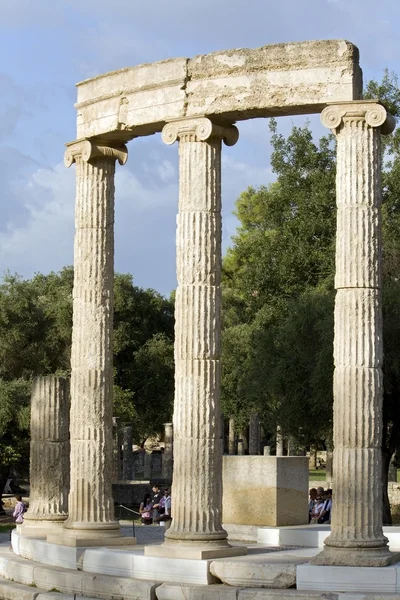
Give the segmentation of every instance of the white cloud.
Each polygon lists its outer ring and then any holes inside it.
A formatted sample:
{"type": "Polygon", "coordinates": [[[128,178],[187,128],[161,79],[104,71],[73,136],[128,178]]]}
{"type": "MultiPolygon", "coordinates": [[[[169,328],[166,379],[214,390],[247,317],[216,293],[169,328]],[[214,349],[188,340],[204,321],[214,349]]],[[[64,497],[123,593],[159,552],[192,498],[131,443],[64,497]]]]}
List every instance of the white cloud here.
{"type": "Polygon", "coordinates": [[[53,169],[39,169],[35,171],[21,192],[25,198],[25,207],[27,214],[25,221],[17,225],[11,220],[0,234],[0,253],[2,270],[8,269],[26,276],[31,276],[34,272],[41,271],[59,270],[63,266],[72,262],[73,221],[75,182],[73,174],[60,164],[53,169]]]}
{"type": "MultiPolygon", "coordinates": [[[[47,272],[60,269],[73,262],[74,208],[75,196],[75,166],[67,170],[61,162],[52,169],[40,168],[35,170],[24,185],[19,187],[19,197],[24,199],[25,217],[21,224],[11,217],[0,235],[0,271],[10,270],[29,277],[35,272],[47,272]]],[[[155,238],[164,239],[159,222],[154,230],[154,215],[159,215],[168,210],[173,220],[176,210],[178,193],[177,180],[174,176],[175,170],[173,165],[166,160],[154,168],[156,177],[151,186],[147,188],[127,167],[118,169],[116,176],[116,269],[134,272],[146,271],[147,265],[143,262],[142,255],[144,250],[150,261],[155,238]]],[[[156,272],[154,275],[152,285],[156,287],[156,272]]],[[[173,241],[174,231],[170,228],[170,237],[173,241]]]]}
{"type": "MultiPolygon", "coordinates": [[[[127,167],[118,168],[116,175],[116,208],[115,231],[116,271],[132,272],[138,285],[155,288],[167,294],[175,287],[175,222],[178,200],[178,172],[172,161],[165,160],[153,164],[149,160],[144,163],[146,170],[153,173],[153,179],[143,182],[127,167]]],[[[74,210],[75,190],[75,166],[67,170],[61,162],[52,169],[40,168],[35,170],[20,191],[20,195],[24,200],[26,219],[18,225],[11,219],[0,235],[0,270],[9,269],[30,278],[34,272],[46,272],[59,270],[73,261],[74,210]]],[[[237,225],[236,219],[231,215],[237,196],[250,185],[259,185],[271,181],[270,168],[251,165],[237,159],[231,149],[225,149],[223,156],[223,188],[224,244],[225,250],[237,225]]]]}
{"type": "Polygon", "coordinates": [[[150,164],[146,162],[146,171],[153,173],[153,181],[148,181],[146,186],[132,171],[127,168],[121,168],[117,170],[116,177],[116,210],[121,209],[133,214],[138,214],[156,209],[161,206],[170,205],[177,202],[177,175],[173,164],[168,161],[162,161],[164,162],[151,168],[150,164]]]}

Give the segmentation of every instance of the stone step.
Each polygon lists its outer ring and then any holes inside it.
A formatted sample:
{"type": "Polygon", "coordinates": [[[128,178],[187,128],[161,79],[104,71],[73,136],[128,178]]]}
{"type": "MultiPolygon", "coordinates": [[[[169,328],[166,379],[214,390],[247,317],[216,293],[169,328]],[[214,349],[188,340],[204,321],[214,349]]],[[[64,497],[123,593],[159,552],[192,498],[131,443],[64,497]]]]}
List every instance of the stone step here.
{"type": "Polygon", "coordinates": [[[36,600],[40,594],[40,590],[34,587],[21,584],[16,582],[12,580],[7,580],[1,577],[0,578],[0,600],[36,600]]]}
{"type": "Polygon", "coordinates": [[[373,593],[367,594],[331,592],[327,593],[323,591],[300,591],[296,589],[272,589],[252,588],[240,589],[224,585],[214,585],[210,586],[169,583],[164,583],[156,589],[157,596],[157,600],[399,600],[400,595],[396,594],[373,593]]]}
{"type": "MultiPolygon", "coordinates": [[[[139,580],[131,578],[100,574],[46,565],[20,557],[14,554],[7,545],[1,545],[0,550],[0,575],[6,589],[12,594],[13,586],[20,585],[25,595],[4,596],[4,600],[65,600],[75,600],[75,595],[78,600],[139,600],[156,600],[155,590],[162,583],[150,580],[139,580]],[[39,590],[40,594],[59,593],[53,597],[49,596],[40,597],[39,590]]],[[[3,600],[3,590],[0,591],[0,600],[3,600]]]]}
{"type": "MultiPolygon", "coordinates": [[[[76,594],[68,594],[52,591],[47,592],[35,587],[22,584],[0,577],[0,600],[76,600],[76,594]]],[[[79,600],[98,600],[94,598],[92,598],[79,596],[79,600]]]]}

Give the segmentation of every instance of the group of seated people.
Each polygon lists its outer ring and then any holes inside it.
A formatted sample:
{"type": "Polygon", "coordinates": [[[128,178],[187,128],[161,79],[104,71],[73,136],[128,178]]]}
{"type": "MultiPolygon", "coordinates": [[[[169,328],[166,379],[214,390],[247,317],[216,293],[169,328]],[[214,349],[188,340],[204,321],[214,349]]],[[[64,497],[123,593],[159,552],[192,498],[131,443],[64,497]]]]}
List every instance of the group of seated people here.
{"type": "Polygon", "coordinates": [[[316,488],[311,488],[309,491],[310,500],[309,501],[309,524],[326,524],[330,523],[332,504],[332,489],[327,489],[326,491],[321,487],[316,488]]]}
{"type": "Polygon", "coordinates": [[[152,494],[148,492],[146,493],[142,502],[140,505],[139,510],[141,517],[141,521],[143,525],[149,525],[154,524],[165,525],[171,521],[171,497],[169,489],[167,487],[162,493],[158,485],[154,484],[152,487],[152,494]]]}

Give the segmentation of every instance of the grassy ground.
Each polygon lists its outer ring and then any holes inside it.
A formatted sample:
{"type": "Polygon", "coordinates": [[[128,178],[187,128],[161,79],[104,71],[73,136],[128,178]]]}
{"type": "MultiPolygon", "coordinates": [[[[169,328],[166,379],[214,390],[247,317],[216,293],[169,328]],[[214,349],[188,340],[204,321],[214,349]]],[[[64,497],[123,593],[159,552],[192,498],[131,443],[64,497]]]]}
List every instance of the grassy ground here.
{"type": "Polygon", "coordinates": [[[15,528],[15,523],[3,523],[5,524],[0,524],[0,533],[3,533],[15,528]]]}
{"type": "MultiPolygon", "coordinates": [[[[310,469],[309,474],[309,480],[312,481],[321,481],[326,480],[326,471],[323,469],[310,469]]],[[[397,483],[400,483],[400,469],[397,469],[397,483]]]]}
{"type": "Polygon", "coordinates": [[[326,479],[326,471],[323,469],[310,469],[309,474],[309,480],[312,481],[325,481],[326,479]]]}

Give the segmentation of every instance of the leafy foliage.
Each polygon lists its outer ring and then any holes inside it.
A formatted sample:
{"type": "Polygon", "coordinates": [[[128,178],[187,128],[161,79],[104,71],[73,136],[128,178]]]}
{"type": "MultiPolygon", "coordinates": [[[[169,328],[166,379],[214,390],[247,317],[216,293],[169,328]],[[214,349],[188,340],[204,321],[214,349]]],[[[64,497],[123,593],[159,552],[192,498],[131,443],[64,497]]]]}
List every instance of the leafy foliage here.
{"type": "MultiPolygon", "coordinates": [[[[72,303],[73,269],[69,266],[58,273],[38,274],[28,281],[7,272],[0,287],[0,469],[7,475],[10,467],[27,461],[29,436],[30,402],[30,390],[32,378],[39,375],[69,375],[72,328],[72,303]]],[[[152,290],[145,290],[134,286],[132,276],[116,274],[114,289],[115,302],[114,353],[114,414],[119,417],[121,424],[134,423],[137,440],[142,440],[150,434],[160,430],[162,423],[171,417],[173,378],[173,303],[152,290]]]]}

